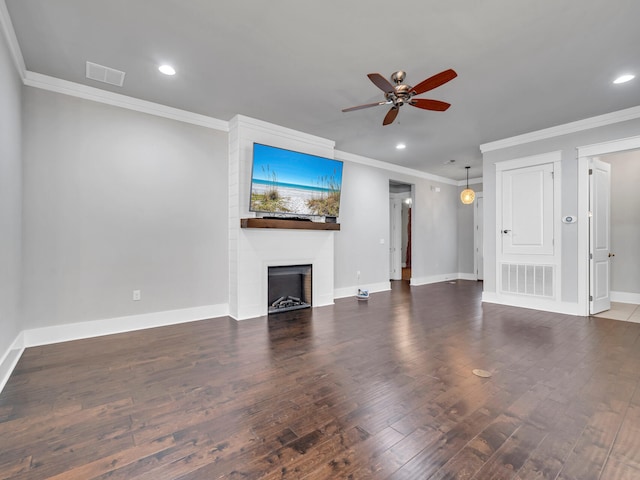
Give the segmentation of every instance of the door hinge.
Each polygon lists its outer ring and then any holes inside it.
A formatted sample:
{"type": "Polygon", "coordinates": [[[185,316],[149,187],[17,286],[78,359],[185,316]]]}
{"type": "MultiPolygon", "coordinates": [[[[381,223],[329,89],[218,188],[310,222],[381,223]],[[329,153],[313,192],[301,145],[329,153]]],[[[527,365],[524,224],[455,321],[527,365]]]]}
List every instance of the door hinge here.
{"type": "Polygon", "coordinates": [[[589,255],[590,260],[591,259],[593,259],[593,255],[591,252],[589,255]]]}
{"type": "Polygon", "coordinates": [[[593,301],[593,297],[591,294],[589,297],[589,301],[593,301]]]}
{"type": "Polygon", "coordinates": [[[593,169],[590,168],[589,171],[589,175],[592,175],[593,173],[593,169]]]}
{"type": "Polygon", "coordinates": [[[551,173],[551,176],[553,180],[554,178],[554,171],[549,172],[551,173]]]}

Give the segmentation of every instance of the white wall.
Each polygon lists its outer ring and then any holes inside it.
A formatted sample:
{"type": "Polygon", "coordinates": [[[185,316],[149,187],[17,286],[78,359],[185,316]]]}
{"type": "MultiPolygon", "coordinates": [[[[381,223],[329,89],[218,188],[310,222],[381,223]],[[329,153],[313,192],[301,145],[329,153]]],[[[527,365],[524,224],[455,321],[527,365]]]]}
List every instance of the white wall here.
{"type": "Polygon", "coordinates": [[[622,292],[640,295],[640,151],[636,151],[607,155],[600,159],[611,164],[611,251],[616,255],[611,262],[611,290],[615,292],[622,292]]]}
{"type": "Polygon", "coordinates": [[[249,211],[250,185],[254,142],[330,158],[334,157],[334,142],[329,140],[239,115],[231,120],[229,127],[229,213],[228,220],[230,269],[229,282],[229,315],[238,320],[257,317],[268,314],[268,266],[312,265],[312,303],[314,307],[333,304],[334,294],[334,236],[336,232],[330,231],[278,229],[260,229],[240,228],[240,219],[254,217],[255,213],[249,211]]]}
{"type": "MultiPolygon", "coordinates": [[[[484,293],[496,294],[496,273],[495,269],[496,253],[496,236],[498,227],[496,219],[496,172],[495,163],[554,151],[561,151],[562,159],[561,166],[562,174],[561,215],[576,215],[578,203],[578,167],[575,148],[608,141],[636,136],[640,131],[640,119],[634,119],[578,132],[510,147],[483,152],[483,164],[484,218],[485,223],[484,236],[485,259],[484,268],[484,293]]],[[[578,298],[578,243],[577,224],[563,224],[560,234],[562,245],[562,262],[561,301],[567,304],[577,304],[578,298]]]]}
{"type": "Polygon", "coordinates": [[[9,53],[4,36],[0,33],[0,389],[2,388],[3,380],[10,369],[14,359],[9,357],[13,355],[9,350],[22,328],[20,302],[22,248],[21,244],[22,178],[21,144],[22,133],[21,120],[21,107],[22,85],[9,53]]]}
{"type": "Polygon", "coordinates": [[[217,131],[46,91],[26,87],[24,102],[24,247],[25,329],[227,303],[228,292],[227,185],[227,134],[217,131]],[[132,302],[133,289],[141,289],[142,301],[132,302]]]}

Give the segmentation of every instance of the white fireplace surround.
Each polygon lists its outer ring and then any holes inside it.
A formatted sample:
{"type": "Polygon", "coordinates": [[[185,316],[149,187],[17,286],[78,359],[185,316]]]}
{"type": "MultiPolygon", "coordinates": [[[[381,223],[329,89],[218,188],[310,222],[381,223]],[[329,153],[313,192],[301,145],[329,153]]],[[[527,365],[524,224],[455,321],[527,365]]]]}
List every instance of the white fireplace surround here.
{"type": "Polygon", "coordinates": [[[334,142],[243,116],[237,116],[230,122],[229,145],[229,231],[230,269],[229,314],[238,321],[268,314],[268,266],[311,264],[313,269],[312,298],[314,307],[334,304],[334,235],[340,232],[317,230],[260,229],[240,228],[240,219],[256,216],[249,209],[249,198],[253,143],[256,142],[334,159],[334,142]]]}

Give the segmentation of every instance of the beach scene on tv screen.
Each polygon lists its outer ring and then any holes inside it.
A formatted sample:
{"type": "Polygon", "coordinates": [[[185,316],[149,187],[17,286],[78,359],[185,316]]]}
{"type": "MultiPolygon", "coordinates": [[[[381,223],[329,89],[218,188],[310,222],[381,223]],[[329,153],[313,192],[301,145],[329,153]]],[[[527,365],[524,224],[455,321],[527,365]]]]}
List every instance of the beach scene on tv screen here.
{"type": "Polygon", "coordinates": [[[342,162],[334,160],[258,144],[254,144],[253,166],[250,211],[302,215],[329,216],[338,217],[339,210],[342,176],[342,162]]]}

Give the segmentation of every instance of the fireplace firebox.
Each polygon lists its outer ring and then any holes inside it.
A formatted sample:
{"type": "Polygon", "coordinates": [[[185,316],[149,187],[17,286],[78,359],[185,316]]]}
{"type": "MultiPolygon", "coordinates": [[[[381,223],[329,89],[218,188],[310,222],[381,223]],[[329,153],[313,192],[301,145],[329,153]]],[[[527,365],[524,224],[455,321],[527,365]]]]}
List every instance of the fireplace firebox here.
{"type": "Polygon", "coordinates": [[[312,265],[295,265],[291,266],[272,266],[268,267],[268,313],[270,314],[300,309],[304,308],[308,308],[312,306],[312,265]]]}

